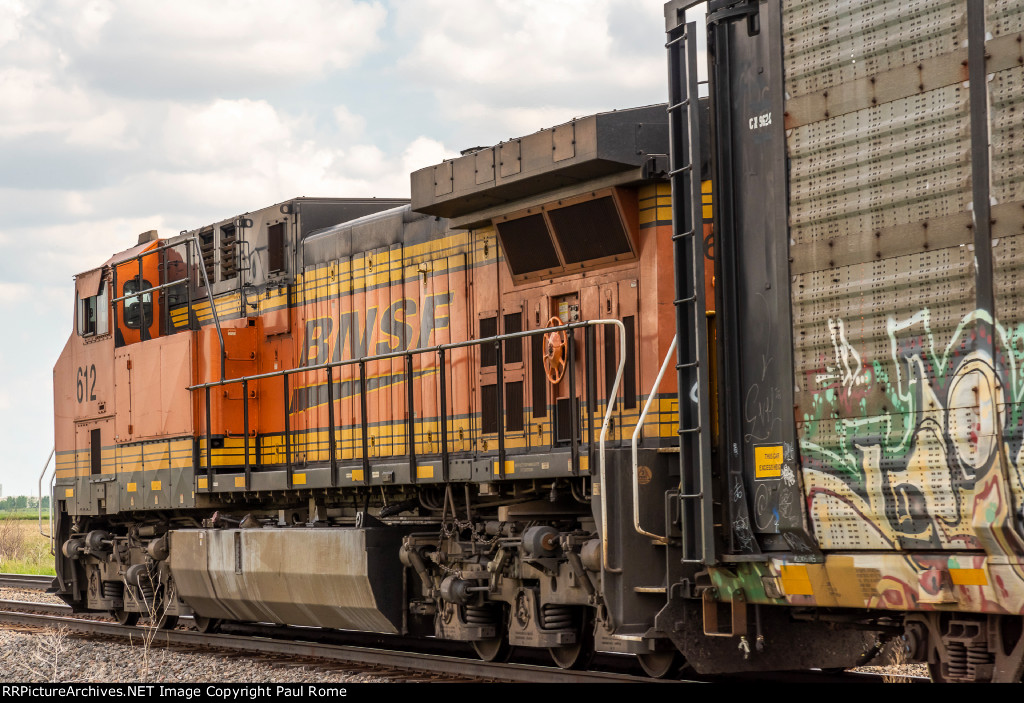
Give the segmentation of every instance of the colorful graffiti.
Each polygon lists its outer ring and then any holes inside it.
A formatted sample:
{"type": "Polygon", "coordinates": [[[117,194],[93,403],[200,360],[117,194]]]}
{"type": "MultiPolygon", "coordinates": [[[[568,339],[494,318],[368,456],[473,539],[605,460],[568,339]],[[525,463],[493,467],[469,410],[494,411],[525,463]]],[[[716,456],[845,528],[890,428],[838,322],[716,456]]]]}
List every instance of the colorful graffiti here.
{"type": "Polygon", "coordinates": [[[887,319],[888,354],[875,358],[850,344],[844,320],[828,320],[831,356],[803,380],[810,392],[811,403],[798,414],[805,498],[821,549],[864,550],[880,549],[983,550],[989,554],[1024,555],[1019,533],[1022,496],[1022,400],[1024,396],[1024,324],[1008,331],[981,309],[964,316],[944,346],[933,331],[930,311],[923,310],[906,319],[887,319]]]}

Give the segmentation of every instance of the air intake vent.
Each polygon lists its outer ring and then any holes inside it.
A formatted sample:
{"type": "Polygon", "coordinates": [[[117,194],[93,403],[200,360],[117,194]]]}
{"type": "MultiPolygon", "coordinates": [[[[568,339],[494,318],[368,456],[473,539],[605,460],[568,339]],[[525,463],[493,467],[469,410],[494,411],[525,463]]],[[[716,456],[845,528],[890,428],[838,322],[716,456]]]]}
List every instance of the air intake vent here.
{"type": "Polygon", "coordinates": [[[562,257],[567,265],[632,253],[627,232],[611,195],[549,211],[549,216],[562,257]]]}
{"type": "MultiPolygon", "coordinates": [[[[522,348],[523,342],[522,338],[505,339],[504,346],[504,363],[509,364],[522,362],[523,358],[522,348]]],[[[517,333],[522,331],[522,313],[511,313],[504,316],[504,328],[503,333],[508,334],[517,333]]]]}
{"type": "Polygon", "coordinates": [[[521,275],[561,268],[561,263],[549,236],[546,221],[541,213],[502,222],[495,223],[503,251],[513,275],[521,275]]]}
{"type": "Polygon", "coordinates": [[[285,224],[282,222],[268,226],[268,271],[272,273],[285,270],[285,224]]]}
{"type": "Polygon", "coordinates": [[[203,264],[206,272],[206,276],[211,284],[215,282],[215,268],[216,254],[214,236],[213,230],[207,230],[199,233],[200,246],[202,254],[203,264]]]}
{"type": "Polygon", "coordinates": [[[237,263],[236,228],[232,225],[221,226],[220,258],[221,262],[221,280],[227,280],[235,278],[237,274],[237,263]]]}
{"type": "Polygon", "coordinates": [[[639,226],[636,193],[633,189],[608,188],[553,202],[536,208],[492,220],[515,283],[603,265],[635,258],[637,235],[639,226]]]}

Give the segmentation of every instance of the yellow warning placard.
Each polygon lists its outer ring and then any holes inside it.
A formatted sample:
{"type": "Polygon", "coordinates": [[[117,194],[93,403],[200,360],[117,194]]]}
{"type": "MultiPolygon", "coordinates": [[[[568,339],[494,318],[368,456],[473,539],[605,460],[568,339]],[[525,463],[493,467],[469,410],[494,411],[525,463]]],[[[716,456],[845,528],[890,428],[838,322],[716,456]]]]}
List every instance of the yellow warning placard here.
{"type": "Polygon", "coordinates": [[[783,448],[780,444],[771,446],[762,446],[754,448],[755,464],[755,478],[760,479],[777,478],[781,477],[781,470],[783,462],[783,448]]]}

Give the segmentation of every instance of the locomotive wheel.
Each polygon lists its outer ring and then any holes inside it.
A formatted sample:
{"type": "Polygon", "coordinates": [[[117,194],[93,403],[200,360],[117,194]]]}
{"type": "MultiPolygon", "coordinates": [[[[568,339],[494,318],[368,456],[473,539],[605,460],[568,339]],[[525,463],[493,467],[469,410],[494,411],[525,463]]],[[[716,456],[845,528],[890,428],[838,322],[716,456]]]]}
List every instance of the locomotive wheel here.
{"type": "Polygon", "coordinates": [[[130,612],[123,609],[117,609],[110,611],[110,615],[122,626],[133,626],[138,622],[140,614],[137,612],[130,612]]]}
{"type": "Polygon", "coordinates": [[[164,615],[157,619],[155,626],[156,628],[166,630],[172,630],[178,625],[179,617],[175,615],[172,616],[164,615]]]}
{"type": "Polygon", "coordinates": [[[650,677],[658,679],[665,678],[676,675],[684,662],[678,650],[662,650],[637,654],[638,660],[643,671],[650,677]]]}
{"type": "Polygon", "coordinates": [[[482,640],[477,640],[472,642],[473,647],[480,659],[489,662],[497,662],[502,663],[508,661],[512,649],[507,640],[503,635],[498,637],[482,640]]]}
{"type": "Polygon", "coordinates": [[[592,616],[588,614],[582,618],[583,622],[579,630],[576,643],[557,647],[549,647],[549,653],[557,667],[563,669],[586,669],[590,664],[595,654],[594,643],[594,625],[592,616]]]}
{"type": "Polygon", "coordinates": [[[193,616],[194,625],[197,631],[204,634],[216,632],[219,628],[221,623],[220,619],[214,618],[210,618],[197,615],[193,616]]]}
{"type": "MultiPolygon", "coordinates": [[[[564,374],[567,362],[566,355],[567,351],[567,335],[563,329],[547,333],[543,337],[543,363],[546,376],[551,384],[557,384],[564,374]]],[[[565,324],[555,315],[547,323],[546,327],[556,327],[565,324]]]]}

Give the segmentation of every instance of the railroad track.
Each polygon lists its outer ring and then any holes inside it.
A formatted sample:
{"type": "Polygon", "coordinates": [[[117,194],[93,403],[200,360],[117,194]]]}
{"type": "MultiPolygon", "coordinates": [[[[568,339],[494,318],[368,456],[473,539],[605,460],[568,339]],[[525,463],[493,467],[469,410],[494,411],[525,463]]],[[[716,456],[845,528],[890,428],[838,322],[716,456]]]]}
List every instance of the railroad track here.
{"type": "Polygon", "coordinates": [[[27,589],[30,590],[45,590],[49,588],[53,581],[54,576],[43,576],[8,573],[0,573],[0,587],[27,589]]]}
{"type": "MultiPolygon", "coordinates": [[[[193,652],[199,649],[218,650],[264,657],[288,657],[326,662],[334,669],[340,664],[366,669],[400,672],[402,680],[440,680],[551,683],[652,683],[652,679],[627,674],[593,671],[579,672],[526,664],[502,664],[444,655],[417,653],[362,646],[331,644],[244,634],[205,634],[187,630],[178,629],[154,632],[152,646],[181,648],[193,652]]],[[[69,612],[68,606],[0,600],[0,623],[10,626],[59,628],[93,637],[113,638],[138,642],[141,628],[96,620],[70,617],[58,614],[69,612]],[[20,610],[33,610],[38,612],[28,613],[20,610]]]]}
{"type": "MultiPolygon", "coordinates": [[[[464,649],[457,643],[433,641],[434,651],[409,652],[401,648],[408,645],[401,637],[356,635],[328,630],[256,624],[229,625],[230,632],[201,633],[185,629],[160,630],[153,633],[152,645],[190,652],[209,650],[265,659],[273,663],[295,666],[298,660],[308,661],[310,666],[378,675],[402,681],[471,681],[553,683],[670,683],[722,681],[735,682],[807,682],[877,683],[882,676],[872,674],[809,672],[778,672],[717,677],[696,677],[687,681],[658,681],[628,672],[635,667],[631,658],[598,653],[595,663],[597,670],[581,672],[563,670],[540,664],[483,662],[470,655],[466,657],[457,655],[464,649]]],[[[93,614],[70,616],[70,606],[61,604],[0,600],[0,626],[60,628],[85,636],[137,642],[150,631],[143,627],[119,625],[111,621],[96,620],[93,614]]],[[[928,679],[906,677],[909,682],[924,682],[928,679]]],[[[183,624],[189,624],[192,618],[182,617],[183,624]]]]}

